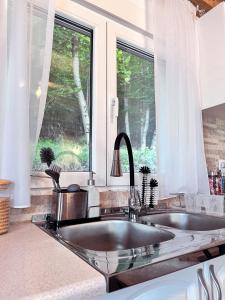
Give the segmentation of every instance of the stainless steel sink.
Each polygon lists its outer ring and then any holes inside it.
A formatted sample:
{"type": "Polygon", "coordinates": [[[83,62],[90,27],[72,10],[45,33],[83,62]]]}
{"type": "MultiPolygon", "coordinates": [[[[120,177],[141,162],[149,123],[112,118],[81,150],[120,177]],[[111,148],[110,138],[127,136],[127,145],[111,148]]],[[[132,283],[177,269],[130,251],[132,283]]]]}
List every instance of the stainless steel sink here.
{"type": "Polygon", "coordinates": [[[59,232],[64,240],[73,245],[85,249],[97,251],[112,251],[123,250],[147,246],[148,245],[156,244],[172,239],[175,235],[170,232],[156,228],[151,226],[147,226],[142,224],[136,223],[120,220],[109,220],[105,221],[74,225],[60,228],[59,232]]]}
{"type": "Polygon", "coordinates": [[[162,225],[179,229],[185,230],[202,231],[206,231],[220,229],[225,228],[225,219],[220,218],[212,216],[196,214],[188,213],[177,213],[172,213],[155,214],[141,217],[141,221],[145,222],[149,224],[150,223],[162,225]]]}

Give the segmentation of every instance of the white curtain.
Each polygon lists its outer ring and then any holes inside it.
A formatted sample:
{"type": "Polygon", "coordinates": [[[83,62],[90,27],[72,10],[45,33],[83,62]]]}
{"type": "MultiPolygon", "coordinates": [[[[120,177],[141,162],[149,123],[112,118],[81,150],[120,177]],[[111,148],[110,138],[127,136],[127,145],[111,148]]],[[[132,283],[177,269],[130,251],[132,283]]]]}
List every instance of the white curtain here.
{"type": "MultiPolygon", "coordinates": [[[[3,120],[1,112],[3,109],[3,99],[5,99],[6,95],[7,72],[7,0],[1,0],[0,3],[0,128],[1,130],[3,124],[3,120]]],[[[0,129],[0,152],[1,150],[1,145],[2,141],[1,136],[2,138],[2,132],[0,129]]],[[[0,153],[0,158],[1,156],[1,151],[0,153]]]]}
{"type": "MultiPolygon", "coordinates": [[[[1,53],[8,49],[7,67],[7,83],[0,81],[0,89],[5,91],[1,94],[0,127],[1,136],[0,147],[0,177],[9,179],[14,182],[14,192],[12,206],[18,208],[30,206],[30,178],[32,155],[34,149],[39,135],[44,112],[47,91],[51,57],[53,33],[54,21],[54,0],[8,0],[8,15],[7,42],[0,44],[1,53]]],[[[4,26],[0,26],[0,31],[4,30],[4,26]]]]}
{"type": "Polygon", "coordinates": [[[157,117],[159,156],[159,170],[161,194],[165,196],[171,193],[209,193],[207,171],[204,151],[203,136],[200,102],[200,93],[198,75],[198,59],[195,8],[188,0],[153,0],[153,12],[154,20],[153,25],[155,65],[155,89],[156,95],[157,117]]]}

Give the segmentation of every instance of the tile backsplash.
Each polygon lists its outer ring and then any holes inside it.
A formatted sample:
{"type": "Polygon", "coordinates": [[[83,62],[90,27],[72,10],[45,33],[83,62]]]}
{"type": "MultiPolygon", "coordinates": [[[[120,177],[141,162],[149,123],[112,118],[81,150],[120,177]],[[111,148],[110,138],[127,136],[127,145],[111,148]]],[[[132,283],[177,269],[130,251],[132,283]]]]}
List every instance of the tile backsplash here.
{"type": "MultiPolygon", "coordinates": [[[[19,222],[30,221],[33,214],[38,214],[51,213],[51,205],[52,197],[51,192],[47,193],[49,195],[46,195],[46,192],[42,194],[42,192],[37,191],[31,198],[31,207],[27,208],[11,208],[10,213],[10,223],[19,222]]],[[[113,191],[107,190],[109,191],[100,191],[100,202],[101,208],[122,207],[128,205],[128,199],[129,191],[113,191]]],[[[174,197],[160,200],[157,207],[165,209],[168,208],[172,205],[173,206],[180,206],[181,203],[179,202],[178,198],[174,197]]]]}
{"type": "MultiPolygon", "coordinates": [[[[41,190],[34,192],[31,198],[31,207],[27,208],[11,208],[10,213],[10,221],[13,222],[17,222],[30,221],[33,214],[51,213],[51,206],[52,196],[51,192],[44,192],[41,190]]],[[[102,191],[104,192],[100,192],[100,204],[102,208],[119,207],[123,206],[127,206],[128,202],[128,197],[129,193],[126,191],[102,191]]]]}
{"type": "Polygon", "coordinates": [[[33,214],[51,213],[51,202],[52,196],[50,195],[38,195],[36,196],[32,196],[31,199],[31,206],[27,208],[11,208],[10,211],[10,221],[11,223],[18,222],[30,221],[33,214]]]}
{"type": "Polygon", "coordinates": [[[204,142],[205,152],[208,171],[216,171],[218,167],[218,163],[220,159],[225,159],[225,115],[223,118],[218,114],[209,113],[203,112],[203,124],[204,142]]]}

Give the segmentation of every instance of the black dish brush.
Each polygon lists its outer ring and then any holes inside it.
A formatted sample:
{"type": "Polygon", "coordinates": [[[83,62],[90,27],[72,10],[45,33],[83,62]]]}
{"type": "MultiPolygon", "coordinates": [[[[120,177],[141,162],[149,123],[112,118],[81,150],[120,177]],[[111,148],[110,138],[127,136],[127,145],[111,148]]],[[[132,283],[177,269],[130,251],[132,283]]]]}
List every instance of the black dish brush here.
{"type": "MultiPolygon", "coordinates": [[[[46,174],[52,178],[54,184],[55,183],[56,183],[57,189],[60,190],[60,186],[59,181],[60,174],[59,173],[55,171],[50,169],[46,169],[45,172],[46,174]]],[[[55,184],[54,185],[55,187],[55,184]]]]}
{"type": "Polygon", "coordinates": [[[147,183],[147,178],[148,174],[152,173],[151,172],[150,168],[146,166],[144,166],[139,169],[139,172],[143,174],[142,180],[142,184],[141,199],[141,203],[143,207],[146,203],[145,202],[146,195],[147,183]]]}
{"type": "Polygon", "coordinates": [[[42,149],[41,147],[40,154],[41,162],[44,163],[46,163],[48,167],[51,165],[52,161],[53,161],[55,160],[55,156],[53,151],[49,146],[48,148],[44,147],[42,149]]]}
{"type": "Polygon", "coordinates": [[[149,206],[150,208],[154,208],[154,199],[155,195],[154,190],[157,186],[158,188],[158,181],[156,179],[152,178],[151,179],[149,184],[150,186],[150,197],[149,206]]]}

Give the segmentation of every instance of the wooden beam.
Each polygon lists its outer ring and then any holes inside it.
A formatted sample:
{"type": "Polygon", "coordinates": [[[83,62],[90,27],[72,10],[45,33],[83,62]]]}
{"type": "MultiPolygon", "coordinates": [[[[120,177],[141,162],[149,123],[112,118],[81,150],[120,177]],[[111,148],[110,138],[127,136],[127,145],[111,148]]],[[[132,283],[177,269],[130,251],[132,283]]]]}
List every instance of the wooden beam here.
{"type": "Polygon", "coordinates": [[[221,2],[223,1],[221,0],[204,0],[205,3],[212,7],[213,7],[220,3],[221,2]]]}
{"type": "Polygon", "coordinates": [[[195,6],[199,5],[199,8],[207,11],[209,10],[224,0],[191,0],[191,1],[195,6]]]}

